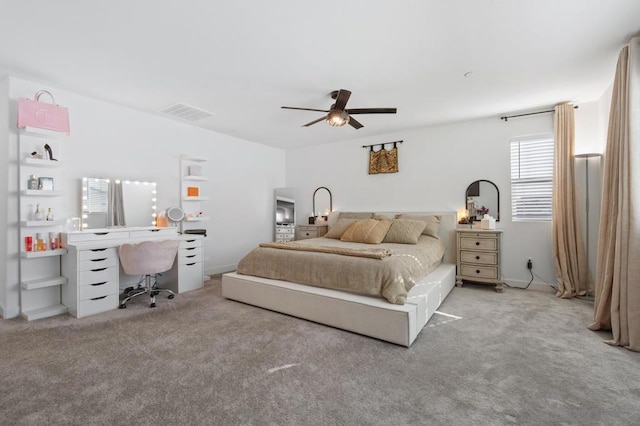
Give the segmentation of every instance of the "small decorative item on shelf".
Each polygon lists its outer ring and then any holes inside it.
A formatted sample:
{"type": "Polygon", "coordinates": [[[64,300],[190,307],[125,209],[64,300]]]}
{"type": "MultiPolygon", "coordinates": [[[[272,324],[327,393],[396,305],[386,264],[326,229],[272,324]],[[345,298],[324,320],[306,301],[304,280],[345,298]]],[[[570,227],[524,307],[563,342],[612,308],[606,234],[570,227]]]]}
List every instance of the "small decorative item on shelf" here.
{"type": "Polygon", "coordinates": [[[37,221],[39,221],[43,220],[43,215],[40,209],[40,205],[39,202],[36,206],[35,210],[33,214],[33,219],[37,221]]]}
{"type": "Polygon", "coordinates": [[[33,237],[31,236],[26,236],[25,239],[25,251],[29,252],[33,251],[33,237]]]}
{"type": "Polygon", "coordinates": [[[47,211],[47,214],[45,218],[46,221],[52,221],[54,220],[54,216],[51,207],[49,207],[47,211]]]}
{"type": "Polygon", "coordinates": [[[44,239],[44,237],[42,233],[37,233],[36,236],[36,251],[45,251],[46,249],[46,243],[44,239]]]}
{"type": "Polygon", "coordinates": [[[187,196],[190,197],[198,197],[199,195],[199,188],[197,187],[187,187],[187,196]]]}
{"type": "Polygon", "coordinates": [[[38,159],[42,159],[43,157],[43,155],[42,154],[37,152],[38,151],[35,151],[31,152],[31,158],[38,159]]]}
{"type": "Polygon", "coordinates": [[[53,157],[52,149],[51,148],[49,144],[45,144],[44,147],[44,149],[47,154],[47,159],[53,161],[57,161],[57,159],[53,157]]]}
{"type": "Polygon", "coordinates": [[[50,232],[49,235],[50,250],[55,250],[59,248],[60,244],[59,239],[60,241],[58,233],[54,232],[50,232]]]}
{"type": "Polygon", "coordinates": [[[38,180],[35,174],[32,174],[28,180],[27,185],[27,189],[32,190],[37,190],[38,188],[38,180]]]}
{"type": "Polygon", "coordinates": [[[38,180],[38,189],[43,190],[47,190],[52,191],[54,188],[54,179],[51,177],[39,177],[38,180]]]}

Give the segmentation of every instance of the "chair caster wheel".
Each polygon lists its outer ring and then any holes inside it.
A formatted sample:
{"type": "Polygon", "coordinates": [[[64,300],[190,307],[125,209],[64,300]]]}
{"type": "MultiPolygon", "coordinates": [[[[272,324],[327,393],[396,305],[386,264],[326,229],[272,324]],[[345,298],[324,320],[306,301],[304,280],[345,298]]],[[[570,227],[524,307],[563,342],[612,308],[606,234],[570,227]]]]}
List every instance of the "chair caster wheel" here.
{"type": "Polygon", "coordinates": [[[168,299],[173,299],[175,296],[172,294],[171,293],[168,297],[168,299]]]}
{"type": "Polygon", "coordinates": [[[152,291],[152,295],[155,296],[156,296],[160,293],[157,291],[152,291]]]}
{"type": "Polygon", "coordinates": [[[156,303],[151,303],[150,306],[150,308],[155,308],[156,307],[156,303]]]}
{"type": "Polygon", "coordinates": [[[119,309],[125,309],[127,308],[126,304],[120,304],[119,307],[119,309]]]}
{"type": "Polygon", "coordinates": [[[134,290],[134,287],[129,287],[125,288],[125,289],[123,293],[127,294],[128,293],[134,290]]]}

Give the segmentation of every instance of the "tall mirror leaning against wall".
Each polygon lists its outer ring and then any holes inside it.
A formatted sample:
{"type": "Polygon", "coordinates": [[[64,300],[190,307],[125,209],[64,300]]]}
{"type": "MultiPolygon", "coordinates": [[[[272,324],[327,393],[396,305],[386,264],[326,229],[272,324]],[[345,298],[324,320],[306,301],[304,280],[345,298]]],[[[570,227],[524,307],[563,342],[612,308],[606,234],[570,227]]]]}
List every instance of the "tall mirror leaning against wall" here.
{"type": "Polygon", "coordinates": [[[287,187],[289,188],[276,188],[274,191],[274,221],[275,225],[274,230],[274,241],[292,241],[295,236],[295,225],[296,221],[295,202],[295,188],[287,187]]]}
{"type": "Polygon", "coordinates": [[[123,227],[150,227],[156,225],[156,202],[157,186],[155,182],[147,182],[116,179],[97,178],[83,177],[81,184],[82,189],[81,208],[81,229],[93,229],[123,227]]]}
{"type": "Polygon", "coordinates": [[[471,183],[468,187],[465,193],[465,202],[468,220],[471,222],[475,220],[480,220],[486,213],[498,221],[500,220],[500,196],[498,188],[493,182],[486,180],[478,180],[471,183]]]}

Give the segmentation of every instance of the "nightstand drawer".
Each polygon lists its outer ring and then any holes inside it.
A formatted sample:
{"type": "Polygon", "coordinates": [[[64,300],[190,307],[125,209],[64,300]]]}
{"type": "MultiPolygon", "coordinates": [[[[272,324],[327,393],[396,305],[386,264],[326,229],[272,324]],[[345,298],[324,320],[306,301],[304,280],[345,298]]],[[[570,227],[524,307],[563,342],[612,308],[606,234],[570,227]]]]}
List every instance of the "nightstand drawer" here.
{"type": "Polygon", "coordinates": [[[474,263],[488,265],[498,265],[498,257],[497,253],[487,252],[479,252],[465,251],[461,251],[460,256],[461,262],[470,263],[474,263]]]}
{"type": "Polygon", "coordinates": [[[479,266],[463,264],[462,263],[461,268],[460,275],[473,279],[473,277],[483,278],[490,279],[498,279],[498,267],[479,266]]]}
{"type": "Polygon", "coordinates": [[[318,237],[318,230],[316,229],[308,230],[304,230],[300,229],[299,231],[298,238],[302,239],[303,238],[314,238],[318,237]]]}
{"type": "Polygon", "coordinates": [[[498,250],[498,242],[497,238],[490,238],[468,237],[461,237],[460,240],[460,249],[465,249],[488,250],[498,250]]]}

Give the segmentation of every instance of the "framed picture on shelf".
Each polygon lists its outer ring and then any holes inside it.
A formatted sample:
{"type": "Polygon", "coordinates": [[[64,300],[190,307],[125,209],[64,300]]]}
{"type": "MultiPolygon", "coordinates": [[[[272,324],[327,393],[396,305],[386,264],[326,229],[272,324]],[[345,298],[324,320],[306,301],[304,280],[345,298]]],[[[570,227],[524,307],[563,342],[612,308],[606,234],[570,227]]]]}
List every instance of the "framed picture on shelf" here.
{"type": "Polygon", "coordinates": [[[51,177],[39,177],[38,180],[38,189],[43,190],[47,190],[51,191],[54,190],[54,179],[51,177]]]}

